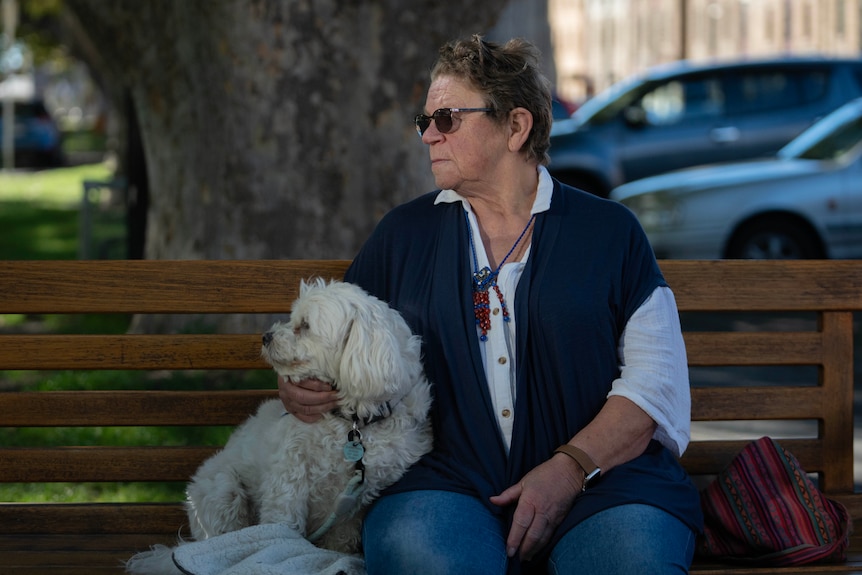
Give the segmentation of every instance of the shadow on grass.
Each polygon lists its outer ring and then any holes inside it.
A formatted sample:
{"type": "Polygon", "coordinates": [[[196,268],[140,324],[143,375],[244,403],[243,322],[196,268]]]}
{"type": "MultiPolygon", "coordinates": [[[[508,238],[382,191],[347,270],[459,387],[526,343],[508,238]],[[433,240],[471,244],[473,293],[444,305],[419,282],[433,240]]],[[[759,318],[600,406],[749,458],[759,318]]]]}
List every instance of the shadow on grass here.
{"type": "Polygon", "coordinates": [[[50,206],[44,206],[24,201],[1,201],[0,206],[0,228],[3,232],[0,236],[0,259],[13,260],[73,259],[77,256],[78,232],[77,210],[73,210],[50,206]]]}

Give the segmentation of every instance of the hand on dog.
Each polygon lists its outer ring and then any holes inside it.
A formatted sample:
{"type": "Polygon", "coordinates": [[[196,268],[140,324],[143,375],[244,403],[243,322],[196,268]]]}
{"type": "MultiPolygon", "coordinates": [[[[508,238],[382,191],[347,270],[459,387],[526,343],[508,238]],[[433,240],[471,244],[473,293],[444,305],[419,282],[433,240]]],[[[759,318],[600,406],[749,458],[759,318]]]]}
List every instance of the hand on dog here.
{"type": "Polygon", "coordinates": [[[499,495],[489,498],[493,504],[501,506],[516,505],[512,524],[507,540],[507,555],[512,558],[519,552],[522,560],[529,560],[547,544],[555,530],[567,515],[581,489],[581,479],[570,468],[562,454],[541,464],[525,475],[519,483],[508,488],[499,495]]]}
{"type": "Polygon", "coordinates": [[[313,423],[319,420],[324,413],[334,410],[338,405],[338,399],[337,392],[333,390],[330,384],[315,379],[307,379],[294,383],[279,375],[278,380],[278,394],[287,412],[292,414],[298,419],[306,423],[313,423]]]}

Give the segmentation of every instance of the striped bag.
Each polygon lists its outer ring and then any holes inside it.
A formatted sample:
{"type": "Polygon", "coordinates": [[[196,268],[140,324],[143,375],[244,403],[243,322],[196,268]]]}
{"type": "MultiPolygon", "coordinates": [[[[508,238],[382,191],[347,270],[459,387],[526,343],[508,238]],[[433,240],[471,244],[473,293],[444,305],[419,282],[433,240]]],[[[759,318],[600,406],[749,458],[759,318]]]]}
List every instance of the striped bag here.
{"type": "Polygon", "coordinates": [[[820,492],[794,456],[768,436],[748,444],[720,474],[700,493],[705,522],[704,532],[698,541],[697,557],[718,560],[729,560],[767,566],[799,565],[816,562],[844,562],[852,526],[849,514],[843,505],[827,498],[820,492]]]}

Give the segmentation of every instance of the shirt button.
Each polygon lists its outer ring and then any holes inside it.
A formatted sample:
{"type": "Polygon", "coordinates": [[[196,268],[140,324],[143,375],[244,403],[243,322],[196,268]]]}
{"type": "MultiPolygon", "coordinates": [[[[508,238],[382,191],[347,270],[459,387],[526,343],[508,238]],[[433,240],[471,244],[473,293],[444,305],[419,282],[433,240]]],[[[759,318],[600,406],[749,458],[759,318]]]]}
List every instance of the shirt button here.
{"type": "Polygon", "coordinates": [[[504,356],[502,356],[498,358],[498,363],[502,365],[506,364],[507,362],[507,358],[504,356]]]}
{"type": "Polygon", "coordinates": [[[501,413],[504,418],[509,418],[511,415],[511,411],[508,409],[503,409],[501,413]]]}
{"type": "Polygon", "coordinates": [[[500,312],[500,308],[494,308],[492,312],[494,316],[495,315],[498,315],[500,312]]]}

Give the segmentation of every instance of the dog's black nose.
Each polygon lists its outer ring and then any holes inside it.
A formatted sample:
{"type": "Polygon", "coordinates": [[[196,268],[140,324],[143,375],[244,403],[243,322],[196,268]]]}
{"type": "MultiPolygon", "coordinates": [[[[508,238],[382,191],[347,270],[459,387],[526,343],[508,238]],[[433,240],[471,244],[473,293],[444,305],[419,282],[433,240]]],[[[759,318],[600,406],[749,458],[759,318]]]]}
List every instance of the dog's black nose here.
{"type": "Polygon", "coordinates": [[[262,342],[264,346],[267,346],[272,341],[273,337],[273,336],[272,332],[267,332],[263,334],[262,338],[262,342]]]}

